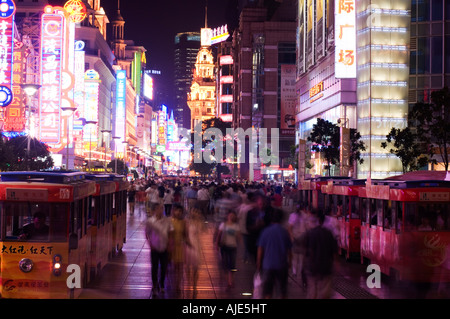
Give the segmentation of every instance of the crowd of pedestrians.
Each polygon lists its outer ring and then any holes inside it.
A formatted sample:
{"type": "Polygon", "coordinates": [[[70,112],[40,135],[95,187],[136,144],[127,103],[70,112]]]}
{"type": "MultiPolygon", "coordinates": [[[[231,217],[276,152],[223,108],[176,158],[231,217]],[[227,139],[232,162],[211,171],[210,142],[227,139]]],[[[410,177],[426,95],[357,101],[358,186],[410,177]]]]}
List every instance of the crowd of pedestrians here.
{"type": "Polygon", "coordinates": [[[283,185],[272,182],[263,183],[257,182],[247,183],[243,182],[223,183],[188,181],[172,181],[160,180],[138,180],[131,183],[128,194],[130,214],[134,214],[136,203],[144,207],[148,217],[146,233],[151,253],[153,291],[157,294],[165,289],[165,281],[169,263],[173,266],[174,285],[177,292],[181,292],[183,282],[192,286],[195,293],[197,286],[201,252],[201,235],[209,227],[213,227],[213,240],[219,256],[228,288],[233,289],[237,258],[242,258],[244,262],[254,264],[256,277],[260,278],[262,285],[254,288],[259,290],[258,298],[288,297],[288,275],[299,277],[309,298],[329,298],[331,294],[331,283],[334,259],[337,252],[337,244],[334,230],[324,222],[325,216],[320,212],[313,212],[306,203],[299,201],[298,194],[294,185],[287,183],[283,185]],[[237,255],[242,250],[243,256],[237,255]]]}

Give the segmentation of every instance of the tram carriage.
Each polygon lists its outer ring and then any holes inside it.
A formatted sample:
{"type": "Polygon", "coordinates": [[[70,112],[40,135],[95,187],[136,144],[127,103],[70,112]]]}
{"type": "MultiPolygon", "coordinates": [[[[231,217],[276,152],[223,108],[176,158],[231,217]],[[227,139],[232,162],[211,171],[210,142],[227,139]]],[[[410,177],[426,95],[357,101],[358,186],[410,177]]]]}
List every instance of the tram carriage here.
{"type": "MultiPolygon", "coordinates": [[[[118,181],[109,180],[92,176],[87,180],[87,173],[57,171],[53,172],[4,172],[0,174],[0,240],[0,273],[1,281],[0,292],[2,298],[77,298],[82,289],[68,288],[67,279],[71,272],[67,272],[67,266],[72,265],[79,265],[82,288],[86,285],[101,268],[105,266],[116,243],[113,238],[113,220],[116,213],[116,230],[125,227],[122,215],[127,215],[123,210],[125,203],[115,207],[113,199],[120,198],[125,202],[122,185],[118,188],[118,181]],[[46,232],[34,230],[31,236],[24,237],[25,230],[33,229],[33,222],[39,225],[37,215],[42,215],[46,226],[46,232]]],[[[120,236],[124,236],[122,229],[120,236]]]]}
{"type": "Polygon", "coordinates": [[[382,272],[387,275],[395,276],[396,279],[417,282],[450,282],[450,181],[432,177],[443,172],[414,172],[386,180],[372,180],[371,183],[359,189],[360,203],[362,212],[361,219],[361,261],[368,259],[370,263],[379,265],[382,272]]]}
{"type": "Polygon", "coordinates": [[[352,255],[359,255],[360,251],[360,234],[361,228],[359,192],[358,189],[365,185],[365,180],[343,179],[336,180],[329,180],[327,184],[321,186],[324,197],[324,211],[333,220],[333,224],[336,228],[339,251],[341,254],[345,253],[345,257],[348,261],[352,255]]]}

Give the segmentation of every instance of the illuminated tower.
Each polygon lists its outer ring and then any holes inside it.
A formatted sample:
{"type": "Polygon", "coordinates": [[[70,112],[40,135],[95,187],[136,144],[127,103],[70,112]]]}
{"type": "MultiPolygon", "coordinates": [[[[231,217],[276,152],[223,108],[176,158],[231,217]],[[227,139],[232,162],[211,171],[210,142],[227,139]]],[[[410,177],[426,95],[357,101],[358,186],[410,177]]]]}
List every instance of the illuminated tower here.
{"type": "Polygon", "coordinates": [[[114,18],[111,22],[112,26],[112,37],[113,39],[111,45],[113,51],[115,55],[118,60],[125,59],[125,51],[126,45],[124,39],[124,27],[125,21],[121,15],[120,10],[120,0],[118,0],[118,7],[116,12],[116,16],[114,18]]]}
{"type": "Polygon", "coordinates": [[[214,58],[210,47],[205,46],[200,48],[197,56],[190,94],[188,92],[187,103],[191,111],[191,130],[193,130],[196,124],[205,120],[215,117],[215,77],[214,70],[215,66],[214,62],[214,58]]]}
{"type": "Polygon", "coordinates": [[[392,127],[403,128],[407,126],[409,73],[411,8],[411,0],[389,0],[381,2],[373,0],[356,0],[356,42],[358,55],[357,59],[357,127],[367,148],[366,152],[362,153],[365,162],[358,168],[358,177],[384,178],[396,174],[401,174],[402,170],[401,162],[397,157],[381,147],[381,142],[383,142],[392,127]]]}

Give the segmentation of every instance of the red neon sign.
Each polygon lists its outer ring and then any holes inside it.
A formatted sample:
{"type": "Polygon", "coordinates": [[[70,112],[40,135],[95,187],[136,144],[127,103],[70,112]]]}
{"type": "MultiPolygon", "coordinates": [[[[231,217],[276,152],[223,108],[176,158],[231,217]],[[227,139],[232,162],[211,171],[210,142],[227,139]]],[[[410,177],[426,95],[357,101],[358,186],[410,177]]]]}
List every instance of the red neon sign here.
{"type": "Polygon", "coordinates": [[[60,127],[61,115],[60,111],[61,103],[61,83],[62,63],[65,17],[59,14],[43,13],[41,23],[42,28],[41,33],[41,74],[40,119],[40,140],[45,143],[52,144],[58,144],[60,141],[60,127]]]}

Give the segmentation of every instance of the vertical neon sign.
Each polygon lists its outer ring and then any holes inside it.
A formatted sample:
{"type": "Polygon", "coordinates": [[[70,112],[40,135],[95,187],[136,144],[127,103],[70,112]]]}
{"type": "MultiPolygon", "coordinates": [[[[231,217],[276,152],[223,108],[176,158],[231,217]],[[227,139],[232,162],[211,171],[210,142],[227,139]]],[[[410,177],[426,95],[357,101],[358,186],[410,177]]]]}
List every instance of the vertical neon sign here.
{"type": "MultiPolygon", "coordinates": [[[[116,98],[115,127],[115,135],[120,137],[121,141],[125,139],[125,134],[126,126],[125,128],[126,118],[126,70],[116,70],[116,98]]],[[[123,144],[119,142],[118,147],[118,152],[123,152],[123,144]]]]}
{"type": "Polygon", "coordinates": [[[13,94],[11,89],[12,85],[12,67],[13,45],[13,38],[15,6],[14,2],[11,0],[1,0],[0,3],[0,106],[4,107],[8,105],[12,102],[13,94]]]}
{"type": "Polygon", "coordinates": [[[99,88],[100,78],[99,73],[92,69],[86,71],[85,76],[85,97],[84,112],[84,116],[87,121],[93,121],[97,122],[97,124],[92,127],[90,126],[85,126],[83,132],[84,148],[87,152],[90,148],[95,149],[97,146],[98,126],[98,116],[99,94],[99,88]]]}
{"type": "Polygon", "coordinates": [[[41,19],[41,85],[40,108],[40,140],[45,143],[52,144],[56,144],[60,143],[61,97],[62,48],[64,39],[64,32],[65,18],[62,14],[44,13],[41,19]]]}

